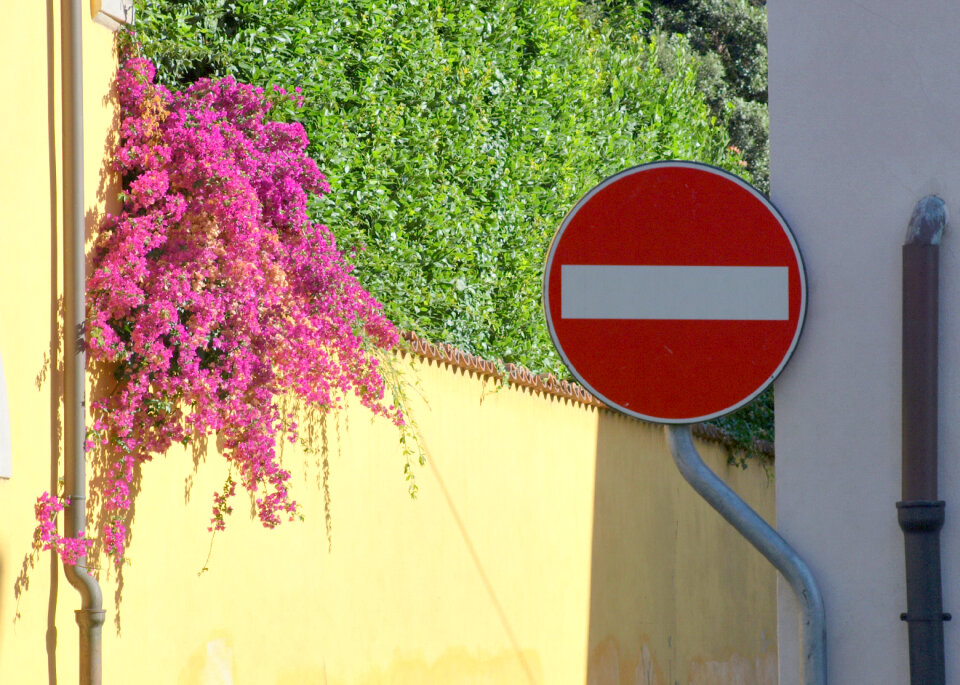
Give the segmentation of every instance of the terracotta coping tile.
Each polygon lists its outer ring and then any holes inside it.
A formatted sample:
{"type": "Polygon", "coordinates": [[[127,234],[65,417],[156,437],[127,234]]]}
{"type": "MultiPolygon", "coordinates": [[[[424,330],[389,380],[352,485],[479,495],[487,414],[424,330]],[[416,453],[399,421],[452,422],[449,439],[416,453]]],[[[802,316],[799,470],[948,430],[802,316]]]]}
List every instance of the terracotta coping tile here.
{"type": "MultiPolygon", "coordinates": [[[[608,411],[614,411],[578,384],[557,378],[552,374],[536,374],[524,367],[512,364],[500,365],[447,344],[435,344],[421,338],[414,333],[403,330],[401,337],[406,341],[408,350],[419,357],[439,362],[458,369],[476,373],[544,394],[569,400],[585,405],[608,411]]],[[[702,439],[722,444],[730,449],[744,449],[742,445],[721,429],[711,424],[701,423],[692,427],[693,434],[702,439]]],[[[775,456],[773,443],[766,441],[755,441],[754,450],[771,459],[775,456]]]]}

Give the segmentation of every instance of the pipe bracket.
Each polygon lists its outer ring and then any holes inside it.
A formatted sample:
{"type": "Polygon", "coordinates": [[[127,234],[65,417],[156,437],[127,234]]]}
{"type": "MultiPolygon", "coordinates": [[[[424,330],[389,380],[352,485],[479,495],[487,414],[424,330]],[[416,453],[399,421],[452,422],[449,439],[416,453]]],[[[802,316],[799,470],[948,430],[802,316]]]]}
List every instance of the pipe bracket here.
{"type": "Polygon", "coordinates": [[[945,502],[941,500],[933,501],[927,500],[897,501],[898,519],[901,529],[906,532],[920,531],[925,532],[935,532],[941,529],[945,520],[945,502]]]}
{"type": "Polygon", "coordinates": [[[913,622],[927,622],[950,621],[952,620],[952,614],[946,612],[939,614],[918,614],[900,613],[900,621],[913,622]]]}

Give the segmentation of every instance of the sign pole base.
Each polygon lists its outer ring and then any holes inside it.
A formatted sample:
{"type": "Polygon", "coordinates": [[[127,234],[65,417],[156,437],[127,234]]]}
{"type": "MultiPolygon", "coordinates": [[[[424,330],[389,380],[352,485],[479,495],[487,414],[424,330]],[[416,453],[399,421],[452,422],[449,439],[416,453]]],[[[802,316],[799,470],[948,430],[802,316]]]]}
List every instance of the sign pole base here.
{"type": "Polygon", "coordinates": [[[825,614],[822,597],[810,569],[792,548],[774,529],[725,483],[705,465],[696,449],[688,425],[667,425],[666,430],[668,443],[676,465],[687,482],[765,557],[770,561],[791,585],[802,608],[801,620],[802,680],[803,685],[827,685],[825,614]]]}

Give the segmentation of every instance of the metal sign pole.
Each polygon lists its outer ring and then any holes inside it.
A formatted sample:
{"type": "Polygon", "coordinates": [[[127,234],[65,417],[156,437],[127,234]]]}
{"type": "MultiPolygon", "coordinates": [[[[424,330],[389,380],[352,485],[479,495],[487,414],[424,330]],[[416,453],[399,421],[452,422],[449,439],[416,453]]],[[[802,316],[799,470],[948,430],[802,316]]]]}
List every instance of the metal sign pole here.
{"type": "Polygon", "coordinates": [[[668,424],[667,435],[675,461],[686,480],[786,577],[802,604],[803,685],[826,685],[825,624],[822,598],[810,570],[786,542],[704,464],[694,447],[688,425],[718,417],[744,406],[772,383],[789,359],[799,338],[806,310],[806,280],[799,248],[785,220],[765,196],[741,179],[719,169],[692,162],[674,160],[636,166],[609,177],[587,193],[564,219],[549,249],[545,266],[543,298],[548,331],[565,365],[586,389],[613,409],[642,420],[668,424]],[[696,395],[675,390],[697,384],[696,395]]]}
{"type": "Polygon", "coordinates": [[[808,566],[779,534],[724,482],[705,465],[695,447],[688,425],[667,425],[666,430],[669,446],[678,469],[689,484],[764,556],[770,561],[791,585],[802,607],[801,619],[802,681],[803,685],[827,685],[825,612],[822,598],[816,582],[808,566]]]}

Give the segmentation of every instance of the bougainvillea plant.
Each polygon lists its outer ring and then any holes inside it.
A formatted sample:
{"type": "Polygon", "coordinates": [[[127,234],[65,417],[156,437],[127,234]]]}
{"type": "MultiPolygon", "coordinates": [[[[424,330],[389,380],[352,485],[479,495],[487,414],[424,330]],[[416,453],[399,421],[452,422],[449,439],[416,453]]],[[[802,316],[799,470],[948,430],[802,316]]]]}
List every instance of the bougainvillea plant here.
{"type": "MultiPolygon", "coordinates": [[[[111,457],[101,498],[108,516],[102,533],[105,549],[120,563],[128,536],[123,517],[130,508],[135,466],[179,443],[216,432],[239,483],[255,497],[257,516],[270,529],[297,511],[288,486],[290,473],[280,465],[275,443],[280,435],[297,440],[295,417],[281,412],[281,399],[291,395],[322,409],[337,408],[350,393],[372,411],[403,426],[403,412],[387,402],[379,352],[395,348],[399,336],[376,302],[358,283],[328,228],[311,221],[306,210],[309,194],[330,192],[324,177],[305,152],[308,141],[302,125],[271,120],[271,109],[277,103],[289,108],[303,104],[298,92],[265,91],[229,78],[199,81],[180,93],[154,83],[155,67],[143,58],[132,58],[118,70],[117,85],[121,117],[120,144],[112,169],[122,177],[122,211],[102,221],[92,252],[87,287],[86,348],[90,362],[112,370],[114,378],[92,403],[87,450],[106,449],[111,457]]],[[[91,540],[58,537],[53,519],[64,501],[45,492],[37,503],[38,538],[44,549],[55,549],[67,564],[86,554],[91,540]]],[[[215,495],[210,529],[222,530],[234,487],[215,495]]]]}

